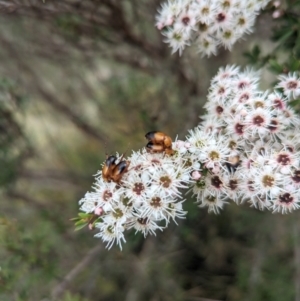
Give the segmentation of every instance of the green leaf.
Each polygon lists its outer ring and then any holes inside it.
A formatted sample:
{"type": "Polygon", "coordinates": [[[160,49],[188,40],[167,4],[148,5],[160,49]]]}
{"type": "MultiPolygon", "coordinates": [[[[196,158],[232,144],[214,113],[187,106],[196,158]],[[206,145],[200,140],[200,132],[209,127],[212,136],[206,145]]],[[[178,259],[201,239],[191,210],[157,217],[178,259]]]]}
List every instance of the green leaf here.
{"type": "Polygon", "coordinates": [[[85,224],[89,223],[85,220],[80,220],[76,222],[75,225],[76,226],[84,224],[85,224]]]}
{"type": "Polygon", "coordinates": [[[86,223],[76,226],[74,231],[76,231],[80,230],[89,224],[87,223],[86,223]]]}
{"type": "Polygon", "coordinates": [[[280,37],[277,41],[279,45],[276,47],[279,47],[285,43],[288,39],[294,32],[295,31],[290,30],[288,31],[284,34],[284,35],[280,37]]]}
{"type": "Polygon", "coordinates": [[[89,213],[85,213],[81,212],[77,214],[79,215],[78,216],[81,218],[88,218],[92,216],[94,214],[89,213]]]}
{"type": "Polygon", "coordinates": [[[276,61],[278,60],[272,59],[269,60],[269,65],[271,70],[276,73],[282,73],[283,69],[283,66],[276,61]]]}

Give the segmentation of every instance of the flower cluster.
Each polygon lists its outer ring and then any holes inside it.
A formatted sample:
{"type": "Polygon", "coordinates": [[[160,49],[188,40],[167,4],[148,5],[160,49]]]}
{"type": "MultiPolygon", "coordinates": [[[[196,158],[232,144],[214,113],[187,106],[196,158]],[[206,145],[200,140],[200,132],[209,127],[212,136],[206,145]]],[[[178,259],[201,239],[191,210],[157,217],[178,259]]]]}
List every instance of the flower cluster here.
{"type": "Polygon", "coordinates": [[[230,200],[238,204],[248,202],[251,206],[261,210],[266,208],[275,212],[288,213],[300,207],[300,120],[287,102],[300,95],[300,78],[295,74],[282,75],[274,92],[262,91],[258,90],[259,74],[250,69],[241,70],[233,65],[220,69],[217,75],[212,79],[207,102],[205,106],[207,112],[199,126],[190,131],[185,141],[176,140],[172,143],[171,138],[160,132],[150,132],[145,136],[152,139],[142,151],[134,152],[125,160],[119,155],[109,157],[105,162],[102,170],[97,173],[93,192],[88,192],[80,202],[82,212],[76,224],[80,227],[87,224],[91,228],[96,228],[100,231],[94,236],[100,237],[110,248],[115,241],[120,247],[125,240],[124,231],[132,228],[145,234],[155,234],[155,230],[163,230],[169,223],[185,216],[185,212],[182,207],[184,200],[182,193],[189,188],[201,207],[208,207],[209,212],[218,213],[230,200]],[[110,166],[113,166],[111,175],[107,175],[110,166]],[[160,133],[157,137],[152,133],[160,133]]]}
{"type": "Polygon", "coordinates": [[[93,192],[88,192],[80,202],[82,211],[86,213],[90,218],[88,226],[97,228],[100,231],[94,236],[102,238],[110,248],[115,241],[121,248],[121,243],[125,241],[124,231],[132,228],[137,231],[141,231],[145,236],[148,234],[155,234],[155,230],[163,230],[168,224],[172,220],[176,222],[176,218],[182,218],[185,214],[182,207],[184,200],[182,197],[182,188],[187,188],[190,181],[190,172],[191,168],[187,163],[186,159],[182,158],[176,148],[176,143],[173,143],[173,148],[176,153],[172,156],[165,155],[165,153],[153,154],[148,153],[145,149],[139,152],[133,152],[131,156],[126,159],[129,163],[128,171],[124,174],[120,183],[110,182],[104,181],[101,170],[97,174],[93,192]]]}
{"type": "Polygon", "coordinates": [[[156,18],[156,25],[166,38],[165,40],[172,48],[174,52],[179,51],[180,56],[185,47],[193,43],[197,45],[198,51],[204,56],[209,56],[217,53],[217,49],[220,45],[230,50],[232,45],[245,34],[251,33],[256,17],[260,10],[265,7],[269,0],[251,0],[247,1],[231,0],[169,0],[163,4],[156,18]]]}
{"type": "Polygon", "coordinates": [[[212,80],[206,105],[207,113],[204,117],[204,122],[195,129],[191,131],[187,139],[191,146],[187,151],[192,161],[197,161],[201,164],[201,168],[207,170],[206,175],[202,172],[201,176],[191,188],[201,206],[208,206],[209,211],[218,212],[229,199],[238,203],[248,201],[254,207],[261,209],[267,208],[275,212],[287,213],[300,207],[300,126],[300,121],[292,108],[288,106],[288,101],[300,94],[300,81],[295,74],[278,77],[282,81],[276,86],[283,89],[284,96],[277,91],[269,92],[263,92],[258,89],[259,77],[257,73],[249,69],[242,72],[237,67],[231,66],[221,70],[212,80]]]}

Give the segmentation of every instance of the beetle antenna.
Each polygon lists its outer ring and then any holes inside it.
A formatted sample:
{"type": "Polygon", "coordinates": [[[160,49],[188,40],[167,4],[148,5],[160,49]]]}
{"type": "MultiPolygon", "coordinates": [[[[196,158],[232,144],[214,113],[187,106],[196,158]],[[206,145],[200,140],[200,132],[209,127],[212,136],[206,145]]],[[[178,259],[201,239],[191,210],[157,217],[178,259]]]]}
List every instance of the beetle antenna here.
{"type": "Polygon", "coordinates": [[[108,158],[107,147],[107,143],[105,140],[104,145],[104,147],[106,158],[108,158]]]}
{"type": "Polygon", "coordinates": [[[130,143],[128,143],[128,145],[126,149],[125,150],[125,151],[120,158],[120,162],[121,161],[129,149],[130,143]]]}

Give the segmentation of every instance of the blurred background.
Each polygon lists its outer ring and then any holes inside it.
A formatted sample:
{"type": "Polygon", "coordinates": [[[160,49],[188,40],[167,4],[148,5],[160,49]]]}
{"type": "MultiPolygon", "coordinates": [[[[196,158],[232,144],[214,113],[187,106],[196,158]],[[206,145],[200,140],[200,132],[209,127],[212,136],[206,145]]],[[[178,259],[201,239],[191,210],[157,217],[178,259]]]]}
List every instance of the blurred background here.
{"type": "Polygon", "coordinates": [[[281,215],[232,204],[216,216],[198,207],[190,196],[186,202],[187,216],[155,237],[143,237],[130,232],[122,252],[115,245],[109,252],[88,228],[75,233],[72,219],[78,215],[78,202],[91,187],[94,180],[93,175],[100,169],[106,153],[123,152],[128,148],[138,150],[146,144],[144,133],[153,130],[161,130],[173,137],[184,138],[188,131],[199,123],[210,80],[220,67],[227,64],[252,65],[262,69],[262,88],[271,87],[277,73],[298,70],[300,52],[299,1],[272,2],[257,19],[254,33],[235,45],[232,52],[220,50],[219,55],[208,59],[200,57],[193,48],[187,48],[181,57],[173,55],[154,25],[156,12],[162,2],[157,0],[134,0],[128,1],[106,0],[0,0],[0,297],[0,301],[51,300],[72,301],[141,300],[162,301],[187,300],[196,301],[245,300],[300,301],[300,214],[281,215]]]}

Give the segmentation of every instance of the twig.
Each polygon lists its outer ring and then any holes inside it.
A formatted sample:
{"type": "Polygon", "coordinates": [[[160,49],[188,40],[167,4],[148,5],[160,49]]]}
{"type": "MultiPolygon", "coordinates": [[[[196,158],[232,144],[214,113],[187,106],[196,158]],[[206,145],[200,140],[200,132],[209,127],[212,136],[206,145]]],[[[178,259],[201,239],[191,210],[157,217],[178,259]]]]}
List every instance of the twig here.
{"type": "Polygon", "coordinates": [[[46,102],[61,113],[65,115],[70,120],[81,130],[98,141],[103,142],[107,140],[107,137],[97,129],[92,126],[84,121],[81,117],[74,113],[72,109],[67,105],[61,102],[53,95],[47,91],[38,84],[37,84],[40,80],[36,73],[20,58],[19,54],[16,50],[11,44],[10,42],[1,37],[1,45],[7,48],[8,52],[14,60],[18,62],[22,69],[26,71],[36,84],[35,85],[37,90],[42,97],[42,100],[46,102]]]}
{"type": "Polygon", "coordinates": [[[42,211],[47,209],[45,205],[41,203],[37,200],[27,195],[20,192],[10,190],[6,192],[7,197],[14,199],[19,199],[24,201],[27,203],[32,205],[39,210],[42,211]]]}
{"type": "Polygon", "coordinates": [[[85,257],[70,271],[59,284],[52,289],[51,297],[53,301],[58,299],[65,291],[70,283],[90,264],[103,248],[103,244],[98,244],[100,245],[97,245],[87,253],[85,257]]]}
{"type": "Polygon", "coordinates": [[[73,123],[75,125],[81,130],[87,134],[91,137],[101,142],[107,141],[107,137],[102,133],[98,130],[87,123],[85,121],[72,111],[70,107],[62,103],[51,94],[47,91],[40,87],[40,85],[37,85],[37,89],[38,91],[44,99],[43,100],[45,101],[61,113],[63,114],[70,119],[73,123]]]}
{"type": "Polygon", "coordinates": [[[78,174],[71,173],[65,172],[61,172],[54,169],[54,170],[49,169],[47,170],[34,170],[24,169],[19,172],[18,176],[27,179],[31,180],[42,181],[47,180],[62,181],[70,183],[77,185],[86,179],[88,182],[89,178],[85,177],[78,174]]]}

